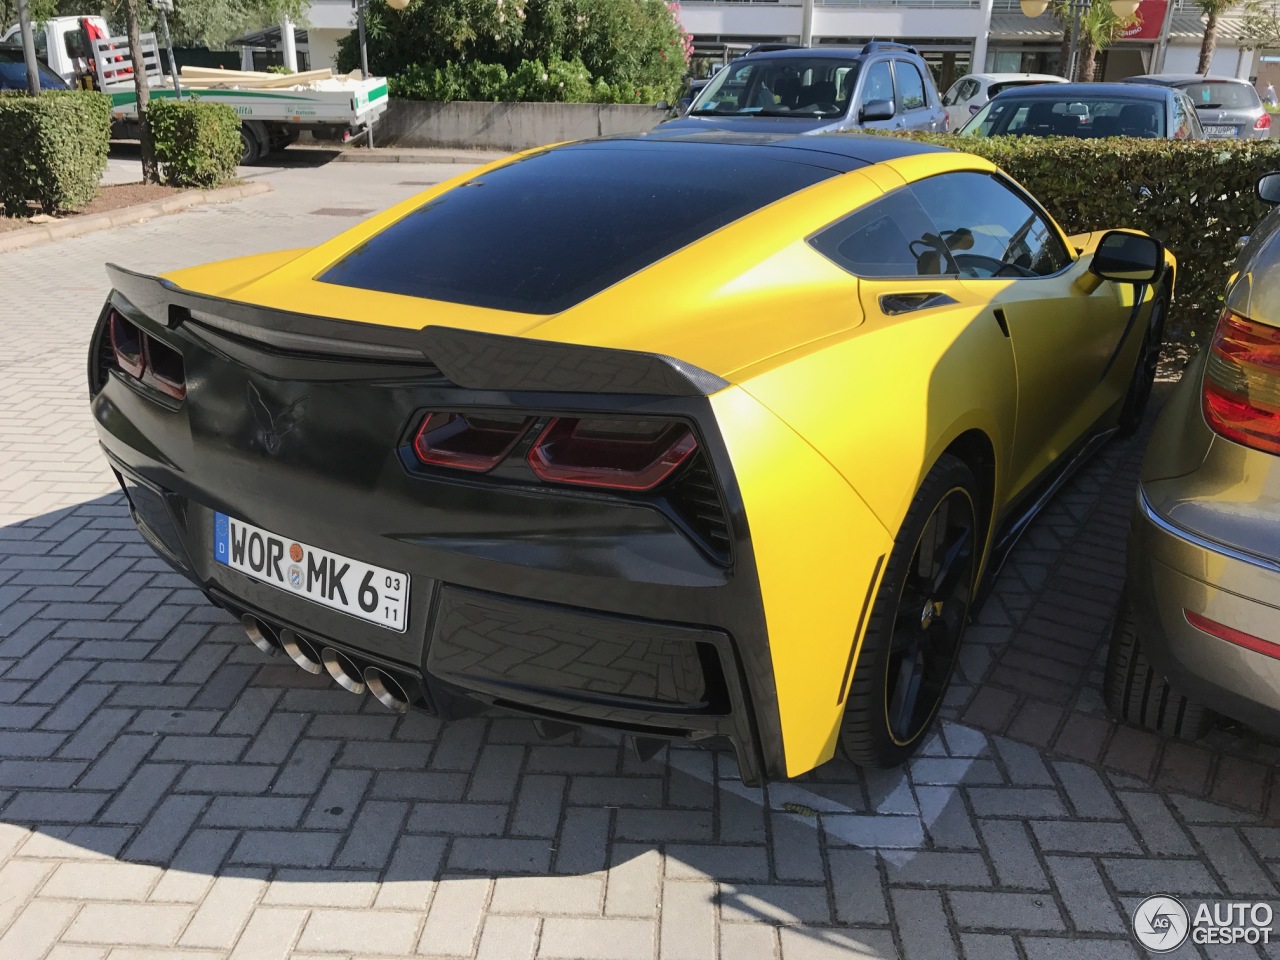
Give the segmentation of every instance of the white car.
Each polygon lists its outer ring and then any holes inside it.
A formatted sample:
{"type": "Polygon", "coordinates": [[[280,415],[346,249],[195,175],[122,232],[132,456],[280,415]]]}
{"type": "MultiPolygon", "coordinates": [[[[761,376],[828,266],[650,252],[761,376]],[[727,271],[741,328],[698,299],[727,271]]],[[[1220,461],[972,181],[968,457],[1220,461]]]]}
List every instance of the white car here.
{"type": "Polygon", "coordinates": [[[964,75],[953,84],[942,99],[942,105],[948,117],[950,131],[958,131],[992,98],[1004,89],[1046,83],[1067,83],[1064,78],[1053,75],[1025,73],[981,73],[964,75]]]}

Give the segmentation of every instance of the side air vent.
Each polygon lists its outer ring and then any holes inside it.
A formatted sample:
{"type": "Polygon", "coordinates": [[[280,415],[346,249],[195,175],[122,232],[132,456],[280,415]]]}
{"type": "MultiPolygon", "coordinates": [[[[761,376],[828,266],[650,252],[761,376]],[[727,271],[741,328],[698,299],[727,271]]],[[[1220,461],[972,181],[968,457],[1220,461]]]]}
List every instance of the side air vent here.
{"type": "Polygon", "coordinates": [[[723,504],[704,456],[699,452],[667,489],[667,497],[670,505],[717,560],[727,563],[731,558],[731,544],[726,515],[723,504]]]}

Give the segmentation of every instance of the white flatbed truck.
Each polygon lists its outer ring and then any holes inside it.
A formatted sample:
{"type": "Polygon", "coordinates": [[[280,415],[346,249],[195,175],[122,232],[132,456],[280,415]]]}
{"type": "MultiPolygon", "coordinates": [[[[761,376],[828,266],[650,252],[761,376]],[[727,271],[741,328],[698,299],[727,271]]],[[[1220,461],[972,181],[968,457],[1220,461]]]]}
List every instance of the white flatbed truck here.
{"type": "MultiPolygon", "coordinates": [[[[201,101],[229,104],[242,119],[242,163],[251,163],[294,142],[302,130],[309,130],[319,139],[344,140],[369,135],[377,118],[386,110],[388,99],[385,77],[335,76],[325,71],[286,75],[184,67],[179,79],[179,91],[161,69],[160,53],[154,34],[144,34],[140,40],[150,99],[197,96],[201,101]]],[[[92,87],[108,94],[112,99],[113,136],[119,139],[138,139],[137,108],[133,74],[134,64],[126,37],[112,36],[101,17],[58,17],[36,25],[37,52],[72,87],[92,87]]],[[[0,43],[16,38],[17,26],[0,35],[0,43]]]]}

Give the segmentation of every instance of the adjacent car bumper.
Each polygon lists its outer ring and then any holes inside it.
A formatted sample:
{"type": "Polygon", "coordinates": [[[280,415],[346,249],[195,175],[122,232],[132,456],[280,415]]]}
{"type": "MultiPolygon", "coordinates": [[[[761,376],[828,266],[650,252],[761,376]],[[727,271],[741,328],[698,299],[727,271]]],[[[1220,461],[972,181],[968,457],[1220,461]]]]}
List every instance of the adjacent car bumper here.
{"type": "Polygon", "coordinates": [[[1280,609],[1259,598],[1280,599],[1280,565],[1209,540],[1183,528],[1158,513],[1140,487],[1131,535],[1128,576],[1143,648],[1157,668],[1181,691],[1222,714],[1273,733],[1280,733],[1280,609]],[[1263,653],[1196,628],[1188,619],[1189,612],[1264,642],[1263,653]]]}

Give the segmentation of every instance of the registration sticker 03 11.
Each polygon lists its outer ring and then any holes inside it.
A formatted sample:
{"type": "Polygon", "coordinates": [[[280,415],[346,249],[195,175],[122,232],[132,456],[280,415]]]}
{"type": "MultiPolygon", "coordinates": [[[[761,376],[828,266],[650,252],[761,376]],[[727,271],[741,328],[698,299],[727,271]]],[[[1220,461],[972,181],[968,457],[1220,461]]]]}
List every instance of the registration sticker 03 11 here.
{"type": "Polygon", "coordinates": [[[276,534],[220,513],[214,513],[214,560],[259,581],[397,632],[404,632],[407,627],[409,575],[370,564],[276,534]]]}

